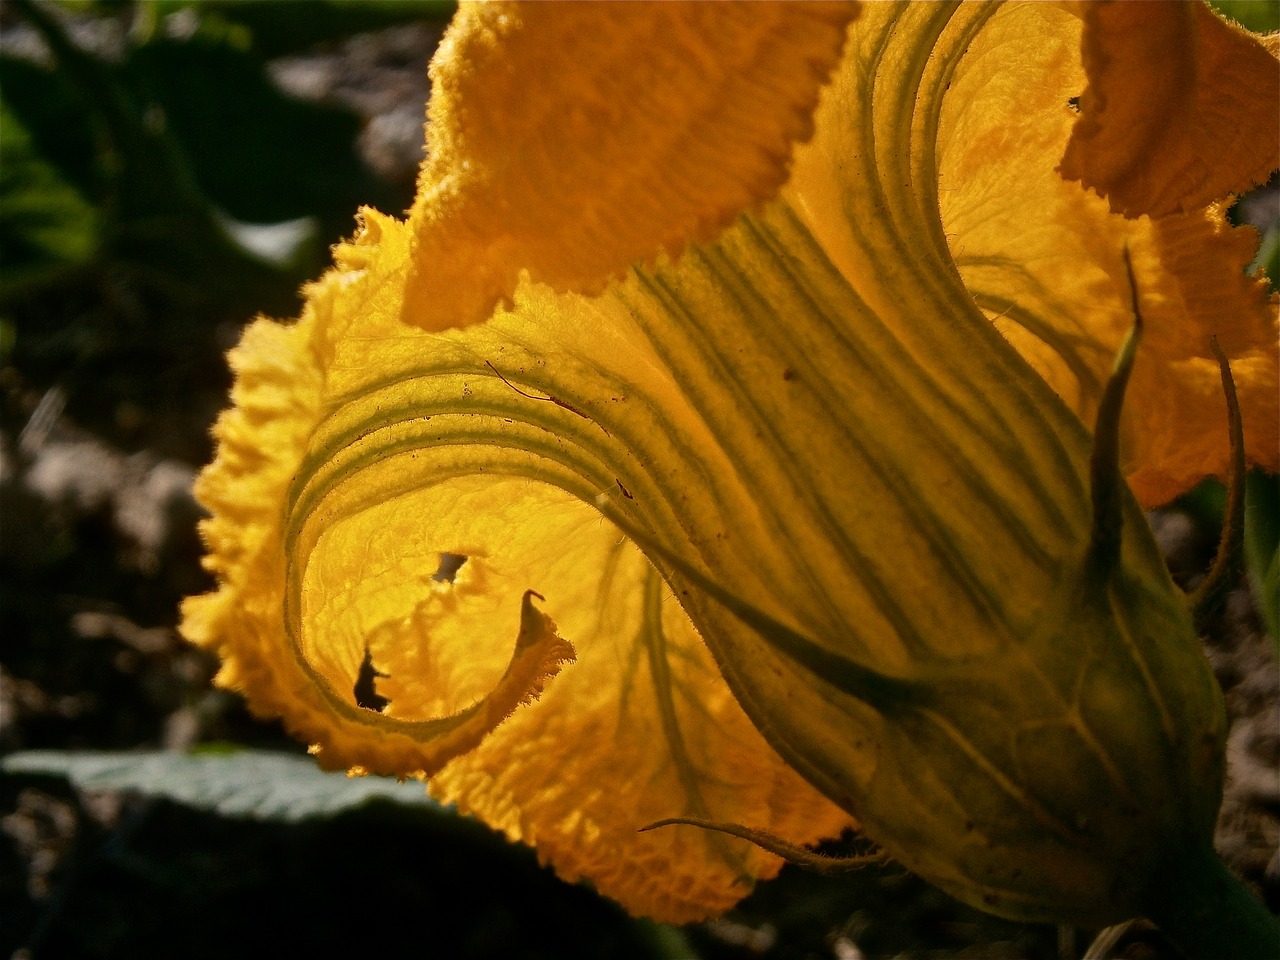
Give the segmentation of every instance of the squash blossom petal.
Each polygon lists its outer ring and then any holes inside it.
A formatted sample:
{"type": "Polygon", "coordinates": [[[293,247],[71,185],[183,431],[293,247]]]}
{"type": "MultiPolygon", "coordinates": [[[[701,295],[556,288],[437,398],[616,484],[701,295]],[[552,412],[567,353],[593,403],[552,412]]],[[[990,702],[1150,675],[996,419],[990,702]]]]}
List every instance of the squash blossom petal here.
{"type": "MultiPolygon", "coordinates": [[[[727,909],[781,862],[750,844],[690,826],[640,833],[637,828],[670,816],[736,822],[809,844],[858,822],[895,857],[960,898],[1007,916],[1102,924],[1142,911],[1171,850],[1207,845],[1220,791],[1223,717],[1219,694],[1136,501],[1125,493],[1123,546],[1114,572],[1090,568],[1089,424],[1131,315],[1121,250],[1129,246],[1148,328],[1126,405],[1124,468],[1144,502],[1163,500],[1227,466],[1226,421],[1208,340],[1216,333],[1236,371],[1255,463],[1274,464],[1276,305],[1242,269],[1254,238],[1227,225],[1216,201],[1277,165],[1249,104],[1224,108],[1242,124],[1240,158],[1216,143],[1217,166],[1186,186],[1158,154],[1129,160],[1098,94],[1113,82],[1089,63],[1125,27],[1049,5],[872,5],[809,4],[463,5],[433,64],[427,163],[407,221],[368,211],[293,325],[259,319],[232,353],[234,406],[217,423],[218,457],[198,482],[216,592],[186,602],[184,634],[223,657],[219,683],[242,690],[258,713],[281,716],[329,768],[429,777],[429,790],[538,850],[566,878],[585,877],[633,911],[680,923],[727,909]],[[1086,179],[1109,200],[1057,172],[1081,137],[1104,155],[1086,179]],[[773,627],[750,627],[708,584],[745,599],[773,627]],[[371,666],[377,702],[354,692],[371,666]]],[[[1225,23],[1198,13],[1189,25],[1210,52],[1225,23]]],[[[1275,58],[1234,30],[1254,69],[1275,71],[1275,58]]],[[[1149,137],[1182,151],[1156,119],[1149,137]]]]}

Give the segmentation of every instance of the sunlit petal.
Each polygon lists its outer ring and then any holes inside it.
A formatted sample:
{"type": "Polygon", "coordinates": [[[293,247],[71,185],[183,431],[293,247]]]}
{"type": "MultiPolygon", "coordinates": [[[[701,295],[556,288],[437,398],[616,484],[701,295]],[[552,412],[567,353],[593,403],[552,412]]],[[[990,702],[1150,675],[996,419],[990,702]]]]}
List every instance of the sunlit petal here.
{"type": "Polygon", "coordinates": [[[1107,0],[1079,4],[1084,24],[1082,51],[1089,84],[1080,94],[1080,116],[1063,156],[1062,173],[1107,197],[1113,209],[1130,217],[1188,212],[1261,183],[1280,165],[1280,139],[1275,136],[1280,104],[1280,63],[1258,38],[1216,16],[1205,4],[1169,0],[1136,3],[1107,0]]]}
{"type": "Polygon", "coordinates": [[[947,241],[968,290],[1008,338],[1086,423],[1091,423],[1116,350],[1133,321],[1122,251],[1130,248],[1147,326],[1125,409],[1124,466],[1133,489],[1147,506],[1167,502],[1209,475],[1225,476],[1229,460],[1225,402],[1211,340],[1215,336],[1231,361],[1240,390],[1248,454],[1252,463],[1273,470],[1280,466],[1276,303],[1263,282],[1244,275],[1258,241],[1251,228],[1232,229],[1218,207],[1155,219],[1130,220],[1110,212],[1104,199],[1054,175],[1054,167],[1077,117],[1069,102],[1086,83],[1079,61],[1079,21],[1046,3],[1004,8],[978,36],[953,77],[939,132],[939,203],[947,241]]]}
{"type": "MultiPolygon", "coordinates": [[[[295,327],[258,322],[234,356],[237,405],[219,425],[219,460],[204,473],[201,494],[218,593],[190,601],[185,633],[221,652],[222,682],[244,688],[258,711],[280,715],[316,748],[323,763],[432,778],[429,788],[533,845],[566,876],[586,876],[630,909],[673,921],[722,910],[778,859],[731,838],[689,827],[639,834],[637,827],[668,816],[733,821],[804,844],[837,833],[855,810],[869,834],[910,867],[969,902],[1008,916],[1101,925],[1138,910],[1172,836],[1207,844],[1220,782],[1222,706],[1184,605],[1136,501],[1115,481],[1123,515],[1123,552],[1100,574],[1092,524],[1087,423],[1113,352],[1129,291],[1116,281],[1127,242],[1154,331],[1137,375],[1127,467],[1146,498],[1219,469],[1198,413],[1191,454],[1171,444],[1167,411],[1156,408],[1205,396],[1202,333],[1213,330],[1235,360],[1256,423],[1274,379],[1274,307],[1238,272],[1245,234],[1228,234],[1215,210],[1157,222],[1125,220],[1053,169],[1070,134],[1080,24],[1054,7],[871,5],[821,101],[779,197],[790,153],[840,47],[847,13],[803,8],[797,28],[769,23],[747,7],[742,43],[724,43],[737,74],[705,55],[705,30],[672,24],[669,48],[699,65],[698,84],[669,68],[618,67],[619,44],[639,42],[602,28],[598,50],[572,18],[549,17],[542,7],[471,8],[453,30],[434,75],[440,95],[419,202],[406,224],[369,212],[295,327]],[[602,137],[595,101],[607,73],[610,103],[631,108],[618,138],[602,137]],[[512,96],[512,86],[546,74],[546,101],[512,96]],[[1201,296],[1202,278],[1224,278],[1222,300],[1201,296]],[[578,70],[550,70],[583,43],[578,70]]],[[[661,5],[643,17],[698,18],[702,8],[661,5]]],[[[571,11],[588,18],[620,15],[591,5],[571,11]]]]}
{"type": "Polygon", "coordinates": [[[782,763],[743,714],[690,621],[653,567],[585,502],[604,490],[647,502],[668,518],[675,502],[698,514],[736,483],[732,474],[702,489],[676,477],[707,433],[619,302],[609,306],[532,287],[516,299],[516,311],[465,331],[435,336],[399,323],[397,304],[410,237],[407,227],[369,212],[361,238],[337,251],[344,266],[312,289],[309,309],[296,327],[257,323],[235,353],[237,406],[219,424],[220,460],[204,474],[199,494],[218,516],[205,527],[222,591],[187,603],[186,635],[220,650],[224,682],[243,688],[259,712],[282,715],[328,765],[404,775],[434,774],[431,791],[533,845],[568,878],[585,877],[636,912],[684,921],[726,909],[781,863],[750,844],[687,827],[664,833],[637,833],[647,823],[673,814],[749,822],[807,843],[839,833],[850,819],[782,763]],[[383,712],[359,707],[354,691],[367,650],[383,712]],[[521,596],[539,590],[555,623],[521,614],[521,596]],[[271,454],[242,451],[254,429],[270,423],[271,454]],[[441,554],[466,557],[459,569],[439,577],[441,554]],[[574,651],[578,660],[547,682],[574,651]]]}
{"type": "Polygon", "coordinates": [[[840,56],[846,26],[857,9],[850,3],[649,3],[612,4],[464,3],[433,63],[427,158],[412,216],[416,252],[405,307],[405,321],[436,330],[485,321],[498,301],[512,297],[520,269],[557,288],[596,293],[633,263],[713,236],[741,211],[773,196],[785,180],[792,144],[810,137],[812,111],[822,84],[840,56]]]}

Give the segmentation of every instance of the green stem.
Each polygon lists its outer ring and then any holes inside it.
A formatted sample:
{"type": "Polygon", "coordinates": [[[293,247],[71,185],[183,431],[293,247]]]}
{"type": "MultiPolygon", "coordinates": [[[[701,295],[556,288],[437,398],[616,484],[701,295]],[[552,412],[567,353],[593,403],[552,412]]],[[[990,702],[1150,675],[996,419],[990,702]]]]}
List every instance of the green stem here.
{"type": "Polygon", "coordinates": [[[1147,915],[1184,953],[1189,960],[1266,960],[1280,956],[1280,922],[1226,866],[1212,850],[1205,848],[1178,857],[1161,876],[1148,904],[1147,915]]]}

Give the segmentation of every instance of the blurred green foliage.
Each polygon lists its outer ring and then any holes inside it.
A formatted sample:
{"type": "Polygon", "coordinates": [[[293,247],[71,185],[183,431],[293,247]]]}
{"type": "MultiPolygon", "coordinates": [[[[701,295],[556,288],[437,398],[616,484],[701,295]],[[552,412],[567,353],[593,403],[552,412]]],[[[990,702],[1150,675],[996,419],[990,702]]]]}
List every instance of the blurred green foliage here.
{"type": "Polygon", "coordinates": [[[1280,654],[1280,476],[1256,471],[1250,474],[1246,488],[1245,563],[1263,621],[1268,630],[1275,650],[1280,654]]]}
{"type": "Polygon", "coordinates": [[[390,23],[448,15],[449,6],[438,2],[354,3],[338,0],[293,3],[165,0],[79,4],[88,11],[131,15],[128,46],[120,63],[110,62],[80,49],[68,38],[54,9],[30,0],[12,0],[21,18],[35,27],[52,54],[52,65],[0,56],[0,86],[5,122],[0,161],[6,173],[0,198],[5,210],[0,241],[6,269],[0,277],[0,310],[44,287],[104,272],[126,275],[142,289],[187,312],[219,306],[244,312],[259,308],[288,312],[298,284],[320,270],[328,243],[351,230],[353,212],[362,202],[393,209],[406,203],[364,167],[353,147],[360,120],[346,111],[299,101],[280,92],[267,75],[266,58],[390,23]],[[294,245],[266,252],[233,228],[234,221],[268,224],[313,217],[309,230],[277,231],[294,245]],[[165,35],[156,24],[181,10],[195,18],[181,39],[165,35]]]}
{"type": "MultiPolygon", "coordinates": [[[[6,31],[20,25],[48,54],[36,57],[29,42],[0,54],[0,363],[20,369],[27,389],[63,386],[75,418],[124,446],[153,444],[154,438],[111,432],[121,409],[165,408],[185,390],[202,389],[211,397],[225,397],[226,371],[221,357],[239,325],[259,311],[284,318],[299,311],[301,286],[325,269],[330,244],[351,232],[360,205],[403,211],[412,200],[406,184],[389,184],[368,168],[356,150],[362,119],[347,108],[300,100],[283,92],[269,76],[269,59],[394,24],[447,19],[454,5],[436,0],[63,0],[5,0],[6,31]],[[103,34],[122,38],[123,48],[103,55],[72,40],[68,12],[80,27],[99,25],[103,34]]],[[[167,452],[198,462],[208,449],[181,444],[167,452]]]]}
{"type": "Polygon", "coordinates": [[[19,290],[58,278],[62,271],[85,263],[93,256],[100,242],[100,232],[97,211],[59,169],[42,156],[26,127],[6,103],[0,102],[0,142],[3,146],[3,157],[0,163],[0,195],[3,199],[3,217],[0,221],[0,290],[19,290]]]}
{"type": "Polygon", "coordinates": [[[1280,30],[1280,0],[1210,0],[1211,5],[1227,16],[1256,33],[1268,33],[1280,30]]]}

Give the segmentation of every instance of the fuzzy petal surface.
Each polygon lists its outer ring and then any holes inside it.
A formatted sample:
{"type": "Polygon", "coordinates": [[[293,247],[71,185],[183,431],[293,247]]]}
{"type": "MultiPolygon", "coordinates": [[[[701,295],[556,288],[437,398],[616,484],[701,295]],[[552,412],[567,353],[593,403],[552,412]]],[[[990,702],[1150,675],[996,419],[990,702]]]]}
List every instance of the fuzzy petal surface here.
{"type": "Polygon", "coordinates": [[[585,877],[633,911],[680,923],[725,910],[782,862],[752,845],[689,827],[639,834],[638,827],[667,816],[745,821],[804,843],[839,834],[852,821],[780,760],[743,713],[694,627],[656,569],[588,504],[601,490],[659,501],[642,459],[674,472],[682,463],[680,447],[706,438],[659,362],[618,305],[607,309],[536,286],[517,296],[515,310],[466,331],[434,336],[398,320],[411,235],[408,226],[368,211],[360,237],[336,251],[340,266],[312,288],[304,317],[291,327],[258,320],[233,354],[236,406],[218,422],[219,458],[202,476],[198,493],[214,515],[203,528],[221,590],[186,603],[184,632],[224,658],[219,682],[241,689],[259,714],[281,715],[327,767],[431,778],[431,792],[533,846],[567,879],[585,877]],[[358,706],[355,689],[368,656],[382,711],[358,706]],[[442,577],[442,554],[466,560],[442,577]]]}
{"type": "Polygon", "coordinates": [[[1156,218],[1126,219],[1095,193],[1054,175],[1054,167],[1078,117],[1070,101],[1087,82],[1079,60],[1081,22],[1049,4],[1004,8],[981,33],[951,81],[953,94],[942,111],[939,141],[940,213],[954,261],[973,297],[1009,339],[1085,423],[1091,423],[1116,351],[1133,321],[1122,251],[1129,247],[1147,327],[1125,406],[1123,466],[1133,489],[1147,507],[1167,502],[1209,476],[1224,477],[1229,463],[1226,405],[1211,341],[1215,336],[1229,359],[1240,391],[1249,462],[1272,471],[1280,467],[1277,299],[1269,295],[1264,281],[1244,274],[1258,247],[1253,229],[1231,227],[1219,205],[1156,218]]]}
{"type": "Polygon", "coordinates": [[[1116,576],[1103,588],[1090,567],[1089,418],[1127,317],[1128,290],[1116,280],[1125,243],[1133,251],[1151,346],[1133,380],[1125,469],[1142,498],[1155,501],[1220,468],[1202,335],[1213,331],[1232,357],[1255,424],[1274,403],[1275,307],[1240,270],[1249,240],[1202,204],[1174,217],[1127,219],[1057,172],[1082,84],[1080,22],[1048,5],[871,4],[849,30],[843,7],[668,5],[491,5],[465,8],[435,66],[429,157],[414,210],[404,222],[369,211],[294,325],[257,321],[232,356],[235,406],[218,423],[219,457],[199,481],[217,593],[188,601],[184,633],[223,656],[222,683],[242,689],[257,712],[282,716],[327,766],[429,778],[429,788],[637,912],[680,923],[726,910],[780,862],[749,844],[687,826],[638,834],[649,821],[678,816],[735,822],[809,844],[859,822],[898,859],[961,898],[1002,915],[1101,926],[1136,908],[1169,836],[1211,831],[1223,710],[1186,612],[1133,497],[1118,493],[1126,534],[1116,576]],[[708,583],[748,602],[764,628],[749,626],[708,583]],[[1191,437],[1178,448],[1170,408],[1182,403],[1191,437]]]}
{"type": "Polygon", "coordinates": [[[1062,175],[1096,190],[1108,200],[1112,209],[1129,217],[1189,212],[1263,182],[1280,164],[1280,138],[1275,135],[1280,108],[1280,63],[1262,40],[1213,13],[1206,4],[1167,0],[1135,3],[1103,0],[1078,4],[1084,27],[1082,50],[1088,83],[1080,97],[1080,115],[1062,158],[1062,175]]]}
{"type": "Polygon", "coordinates": [[[427,153],[412,214],[416,253],[404,310],[406,322],[436,330],[484,321],[498,302],[511,299],[521,269],[558,289],[597,293],[632,264],[710,238],[738,214],[772,197],[786,179],[792,146],[812,135],[811,116],[822,85],[838,61],[856,5],[845,3],[493,3],[463,4],[432,63],[427,153]]]}

